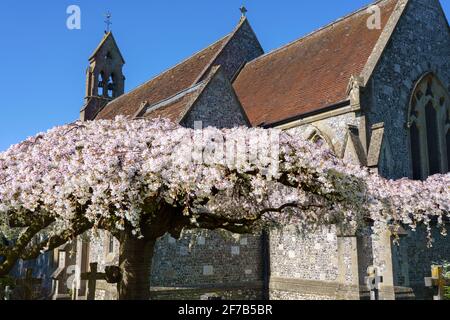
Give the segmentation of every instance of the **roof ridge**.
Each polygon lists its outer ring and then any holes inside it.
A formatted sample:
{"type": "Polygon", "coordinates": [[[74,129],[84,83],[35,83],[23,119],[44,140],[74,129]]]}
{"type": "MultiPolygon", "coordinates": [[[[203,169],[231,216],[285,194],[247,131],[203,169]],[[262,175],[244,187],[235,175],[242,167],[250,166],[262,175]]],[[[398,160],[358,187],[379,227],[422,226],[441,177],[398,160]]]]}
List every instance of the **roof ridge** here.
{"type": "Polygon", "coordinates": [[[245,17],[241,18],[238,24],[233,30],[232,32],[228,34],[228,38],[217,52],[211,59],[210,61],[205,68],[195,80],[193,84],[193,85],[201,80],[204,76],[208,74],[208,70],[211,66],[217,59],[222,52],[230,42],[232,39],[247,20],[247,19],[248,18],[245,17]]]}
{"type": "Polygon", "coordinates": [[[289,47],[307,39],[324,30],[333,26],[338,23],[342,22],[347,19],[366,10],[372,6],[388,0],[377,0],[361,8],[335,20],[334,21],[311,32],[282,46],[264,54],[260,56],[249,62],[247,65],[251,65],[253,63],[263,59],[273,54],[275,54],[289,48],[289,47]]]}
{"type": "Polygon", "coordinates": [[[220,42],[224,40],[232,34],[230,33],[223,37],[213,43],[207,47],[194,53],[187,58],[183,60],[175,65],[163,71],[156,75],[152,78],[139,85],[132,90],[124,94],[113,100],[109,103],[105,105],[105,107],[111,103],[118,101],[126,97],[130,94],[134,92],[144,86],[150,83],[163,75],[167,73],[186,62],[190,59],[204,51],[212,47],[220,42]]]}
{"type": "Polygon", "coordinates": [[[105,33],[102,39],[94,51],[90,56],[88,60],[90,61],[95,58],[96,55],[100,49],[106,42],[110,37],[116,47],[119,54],[123,62],[125,63],[125,60],[121,52],[120,48],[117,43],[113,34],[112,31],[108,31],[110,32],[105,33]]]}
{"type": "Polygon", "coordinates": [[[93,52],[89,57],[89,61],[90,60],[95,56],[99,49],[104,43],[108,37],[110,33],[110,32],[108,33],[104,33],[104,34],[98,45],[96,47],[93,52]]]}

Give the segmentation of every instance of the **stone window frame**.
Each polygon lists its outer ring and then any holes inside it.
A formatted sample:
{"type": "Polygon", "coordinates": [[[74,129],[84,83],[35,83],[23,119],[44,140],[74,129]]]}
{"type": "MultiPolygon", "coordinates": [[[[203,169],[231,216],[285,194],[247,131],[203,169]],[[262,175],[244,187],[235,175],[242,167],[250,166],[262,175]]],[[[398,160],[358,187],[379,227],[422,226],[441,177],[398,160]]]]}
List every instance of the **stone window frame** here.
{"type": "Polygon", "coordinates": [[[419,132],[420,162],[420,179],[425,180],[429,175],[430,171],[430,167],[428,150],[426,114],[425,109],[431,101],[435,109],[437,117],[438,145],[440,156],[439,163],[440,173],[446,173],[450,171],[450,159],[446,159],[449,153],[447,150],[447,135],[450,131],[450,94],[437,75],[433,72],[426,72],[416,81],[411,94],[408,107],[407,120],[407,124],[412,177],[414,177],[414,161],[412,135],[412,128],[415,124],[419,132]],[[433,96],[425,94],[419,100],[425,99],[418,104],[416,94],[421,90],[426,92],[430,82],[433,96]],[[444,99],[443,104],[439,99],[444,99]]]}
{"type": "Polygon", "coordinates": [[[316,127],[318,126],[311,125],[312,129],[308,134],[307,136],[307,140],[313,143],[317,143],[321,140],[322,140],[324,144],[328,146],[333,153],[336,154],[335,146],[334,146],[330,137],[325,133],[324,133],[323,129],[316,127]]]}

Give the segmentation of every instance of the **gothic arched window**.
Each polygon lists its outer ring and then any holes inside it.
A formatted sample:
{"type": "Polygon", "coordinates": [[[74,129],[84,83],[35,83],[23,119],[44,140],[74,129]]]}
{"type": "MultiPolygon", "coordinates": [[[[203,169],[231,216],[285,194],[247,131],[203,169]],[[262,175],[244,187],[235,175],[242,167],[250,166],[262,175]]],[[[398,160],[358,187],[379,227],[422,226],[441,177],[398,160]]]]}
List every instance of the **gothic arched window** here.
{"type": "Polygon", "coordinates": [[[413,174],[413,179],[425,179],[431,175],[448,172],[450,168],[450,100],[448,92],[437,78],[432,74],[428,74],[421,78],[415,88],[411,98],[409,118],[408,124],[410,132],[411,151],[413,174]]]}

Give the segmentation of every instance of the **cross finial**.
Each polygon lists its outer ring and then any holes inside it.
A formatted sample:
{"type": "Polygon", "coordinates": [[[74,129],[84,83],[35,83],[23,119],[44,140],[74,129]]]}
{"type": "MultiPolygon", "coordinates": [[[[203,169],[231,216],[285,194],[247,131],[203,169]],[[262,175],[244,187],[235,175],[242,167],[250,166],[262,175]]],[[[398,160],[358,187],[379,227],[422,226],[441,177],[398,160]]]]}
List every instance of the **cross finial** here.
{"type": "Polygon", "coordinates": [[[240,9],[241,14],[241,18],[245,18],[248,11],[246,7],[243,5],[242,5],[240,9]]]}
{"type": "Polygon", "coordinates": [[[111,23],[112,14],[109,12],[108,11],[105,15],[106,19],[105,22],[106,26],[105,33],[109,33],[111,30],[112,21],[111,23]]]}

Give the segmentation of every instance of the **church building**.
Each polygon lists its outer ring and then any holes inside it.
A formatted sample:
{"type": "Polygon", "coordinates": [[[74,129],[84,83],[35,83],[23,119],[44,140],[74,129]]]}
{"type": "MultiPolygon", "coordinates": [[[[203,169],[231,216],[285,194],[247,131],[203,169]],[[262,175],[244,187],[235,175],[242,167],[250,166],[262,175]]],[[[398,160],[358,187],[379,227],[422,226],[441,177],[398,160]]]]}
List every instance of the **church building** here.
{"type": "MultiPolygon", "coordinates": [[[[386,178],[397,179],[404,178],[425,179],[432,174],[450,172],[450,31],[447,19],[438,0],[380,0],[278,49],[265,53],[243,10],[243,15],[234,30],[204,49],[131,91],[125,93],[125,78],[123,71],[125,60],[112,33],[108,31],[90,58],[87,73],[85,102],[81,110],[81,121],[112,119],[120,115],[130,118],[166,118],[191,129],[198,120],[204,125],[225,128],[240,126],[278,128],[295,132],[301,137],[325,143],[340,157],[378,172],[386,178]],[[371,20],[378,12],[380,20],[378,25],[371,20]]],[[[395,244],[389,230],[381,235],[374,235],[370,228],[357,233],[344,233],[331,226],[302,236],[287,226],[284,231],[252,235],[236,235],[224,232],[199,230],[185,233],[179,241],[166,235],[156,244],[151,276],[152,299],[265,299],[367,299],[369,295],[365,280],[369,266],[377,266],[383,278],[379,295],[381,299],[430,299],[430,293],[424,282],[433,263],[450,259],[450,241],[435,230],[435,245],[428,250],[425,230],[401,230],[400,245],[395,244]]],[[[106,233],[99,243],[87,243],[81,239],[75,244],[76,254],[62,264],[76,264],[85,271],[90,262],[99,262],[99,271],[106,265],[118,264],[118,242],[106,233]]],[[[96,295],[97,299],[113,299],[116,294],[115,286],[98,283],[96,295]]],[[[81,284],[80,298],[86,295],[86,284],[81,284]]]]}

